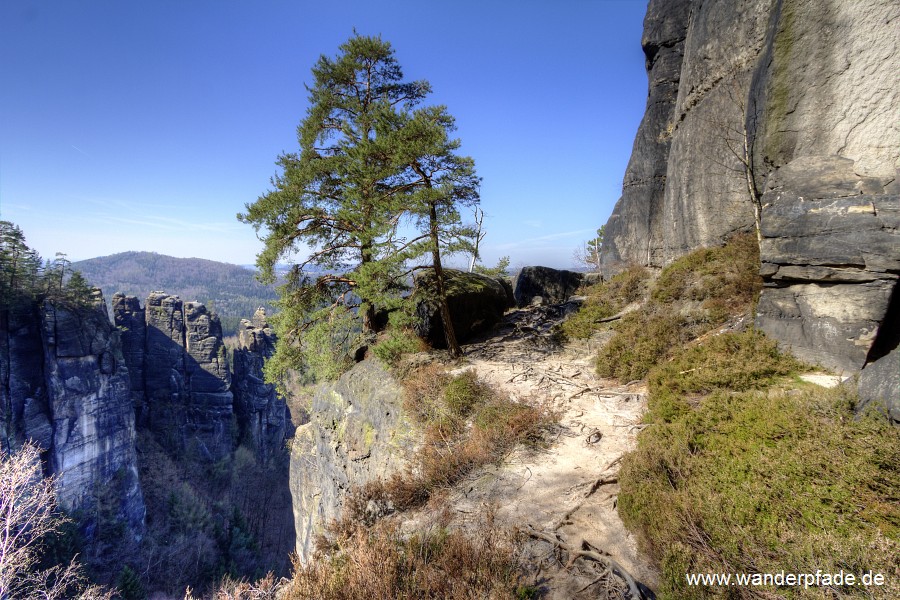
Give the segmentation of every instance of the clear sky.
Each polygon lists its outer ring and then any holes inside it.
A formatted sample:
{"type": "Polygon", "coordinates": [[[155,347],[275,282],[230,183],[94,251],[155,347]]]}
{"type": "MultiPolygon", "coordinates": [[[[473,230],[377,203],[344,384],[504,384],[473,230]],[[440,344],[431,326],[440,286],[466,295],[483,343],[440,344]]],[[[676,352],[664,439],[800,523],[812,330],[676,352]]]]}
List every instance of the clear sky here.
{"type": "Polygon", "coordinates": [[[622,178],[646,99],[647,84],[639,38],[647,0],[493,0],[284,2],[207,0],[99,1],[3,0],[0,4],[0,219],[14,221],[24,230],[28,243],[49,258],[58,250],[77,260],[135,249],[249,265],[262,247],[251,227],[238,222],[234,216],[268,188],[279,152],[297,150],[296,127],[305,114],[311,66],[322,53],[332,56],[353,31],[391,41],[407,79],[428,79],[434,90],[430,103],[445,104],[457,120],[462,152],[473,157],[483,182],[481,193],[487,236],[482,247],[485,264],[510,254],[513,265],[570,266],[574,249],[606,221],[621,191],[622,178]]]}

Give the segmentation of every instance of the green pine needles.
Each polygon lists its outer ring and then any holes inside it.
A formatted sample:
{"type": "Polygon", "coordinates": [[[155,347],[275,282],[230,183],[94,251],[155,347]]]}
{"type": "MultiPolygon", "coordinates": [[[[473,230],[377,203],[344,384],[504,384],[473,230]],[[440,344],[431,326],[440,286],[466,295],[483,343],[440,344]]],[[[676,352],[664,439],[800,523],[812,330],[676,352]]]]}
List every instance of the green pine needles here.
{"type": "MultiPolygon", "coordinates": [[[[385,320],[378,315],[403,308],[402,294],[415,270],[432,265],[438,276],[438,292],[444,304],[441,254],[464,249],[467,230],[462,224],[459,207],[477,205],[479,181],[471,158],[456,155],[460,142],[450,137],[455,122],[444,106],[422,106],[432,87],[425,81],[405,81],[391,45],[377,37],[353,35],[334,58],[322,56],[313,68],[313,84],[309,88],[309,110],[298,128],[299,152],[282,154],[277,161],[281,173],[272,178],[272,188],[237,217],[263,235],[264,247],[257,259],[263,281],[275,281],[275,264],[296,254],[309,254],[292,268],[280,290],[279,313],[274,320],[279,337],[277,349],[268,371],[270,379],[279,379],[288,369],[297,368],[327,345],[332,356],[345,354],[360,336],[379,332],[385,320]],[[331,323],[338,329],[327,333],[331,323]]],[[[450,350],[459,352],[454,339],[450,350]]]]}

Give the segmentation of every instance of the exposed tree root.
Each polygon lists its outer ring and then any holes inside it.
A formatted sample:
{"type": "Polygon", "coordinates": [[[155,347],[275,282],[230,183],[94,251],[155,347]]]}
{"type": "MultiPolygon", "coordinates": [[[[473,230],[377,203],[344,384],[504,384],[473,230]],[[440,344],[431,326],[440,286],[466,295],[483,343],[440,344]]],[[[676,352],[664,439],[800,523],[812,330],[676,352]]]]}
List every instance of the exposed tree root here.
{"type": "MultiPolygon", "coordinates": [[[[569,555],[569,559],[566,565],[567,569],[571,567],[577,559],[581,558],[599,563],[620,577],[627,584],[632,600],[655,600],[655,596],[651,590],[639,582],[623,567],[616,561],[610,557],[605,555],[585,541],[582,541],[581,548],[575,548],[560,539],[558,535],[538,531],[527,525],[520,529],[529,536],[549,543],[569,555]]],[[[593,585],[595,581],[587,586],[593,585]]]]}

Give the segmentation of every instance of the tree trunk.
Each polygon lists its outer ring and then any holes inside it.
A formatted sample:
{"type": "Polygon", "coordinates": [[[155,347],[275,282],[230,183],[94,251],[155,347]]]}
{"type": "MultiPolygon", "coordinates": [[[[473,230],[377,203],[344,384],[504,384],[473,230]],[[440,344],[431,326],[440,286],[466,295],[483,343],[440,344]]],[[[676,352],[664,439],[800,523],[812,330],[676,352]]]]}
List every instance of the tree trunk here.
{"type": "Polygon", "coordinates": [[[436,205],[433,201],[430,205],[430,235],[432,244],[433,266],[435,274],[436,288],[442,323],[450,357],[457,358],[463,355],[455,335],[451,318],[446,294],[445,283],[440,254],[436,205]]]}
{"type": "MultiPolygon", "coordinates": [[[[376,315],[376,307],[370,303],[366,303],[366,308],[362,315],[362,328],[364,333],[378,333],[378,329],[376,315]]],[[[361,264],[364,265],[372,261],[372,251],[370,245],[364,245],[361,249],[361,264]]]]}

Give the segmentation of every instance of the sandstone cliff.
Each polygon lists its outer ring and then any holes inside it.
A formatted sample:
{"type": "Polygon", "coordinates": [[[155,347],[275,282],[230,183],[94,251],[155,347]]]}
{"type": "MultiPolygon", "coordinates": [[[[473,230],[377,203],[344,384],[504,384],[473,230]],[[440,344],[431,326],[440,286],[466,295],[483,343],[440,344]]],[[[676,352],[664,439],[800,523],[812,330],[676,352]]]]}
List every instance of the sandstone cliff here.
{"type": "Polygon", "coordinates": [[[58,501],[66,510],[80,510],[90,516],[98,496],[113,497],[120,516],[133,536],[140,538],[144,528],[145,507],[138,479],[134,419],[129,382],[118,331],[109,323],[103,298],[98,291],[91,306],[70,305],[62,302],[24,303],[3,309],[0,321],[0,428],[3,433],[0,447],[4,451],[14,450],[29,439],[43,448],[48,474],[56,475],[58,501]]]}
{"type": "Polygon", "coordinates": [[[144,377],[132,376],[131,387],[140,421],[146,423],[156,436],[174,450],[195,452],[205,460],[220,460],[233,450],[231,375],[227,365],[220,324],[216,315],[209,313],[200,302],[182,302],[180,298],[160,292],[152,292],[142,311],[136,298],[118,294],[113,297],[113,312],[116,326],[121,329],[128,352],[125,356],[129,369],[144,377]],[[142,314],[146,321],[141,324],[142,314]]]}
{"type": "Polygon", "coordinates": [[[310,410],[310,421],[298,429],[291,451],[290,484],[297,536],[296,550],[301,560],[307,560],[313,550],[316,536],[321,533],[328,522],[340,516],[346,494],[351,488],[379,478],[386,478],[403,467],[405,456],[411,449],[416,434],[402,411],[402,391],[393,376],[376,360],[367,360],[359,363],[333,383],[319,385],[315,392],[310,410]]]}
{"type": "Polygon", "coordinates": [[[245,434],[252,442],[261,461],[266,462],[282,450],[285,439],[293,434],[290,415],[284,399],[277,392],[275,386],[264,381],[263,367],[265,360],[275,353],[275,335],[266,318],[265,308],[259,308],[250,320],[242,319],[238,334],[238,347],[234,353],[234,365],[233,386],[235,413],[245,434]]]}
{"type": "Polygon", "coordinates": [[[650,0],[644,26],[643,43],[649,80],[648,104],[623,182],[623,193],[607,223],[601,261],[606,276],[630,263],[661,267],[694,248],[720,244],[732,232],[754,228],[753,193],[760,197],[763,271],[767,284],[760,301],[758,323],[767,333],[805,359],[850,374],[862,371],[860,392],[864,400],[886,400],[895,420],[900,418],[900,358],[898,350],[896,282],[900,271],[900,235],[898,231],[900,148],[899,92],[895,74],[900,71],[900,42],[896,34],[900,5],[891,0],[863,0],[856,2],[797,0],[650,0]]]}

